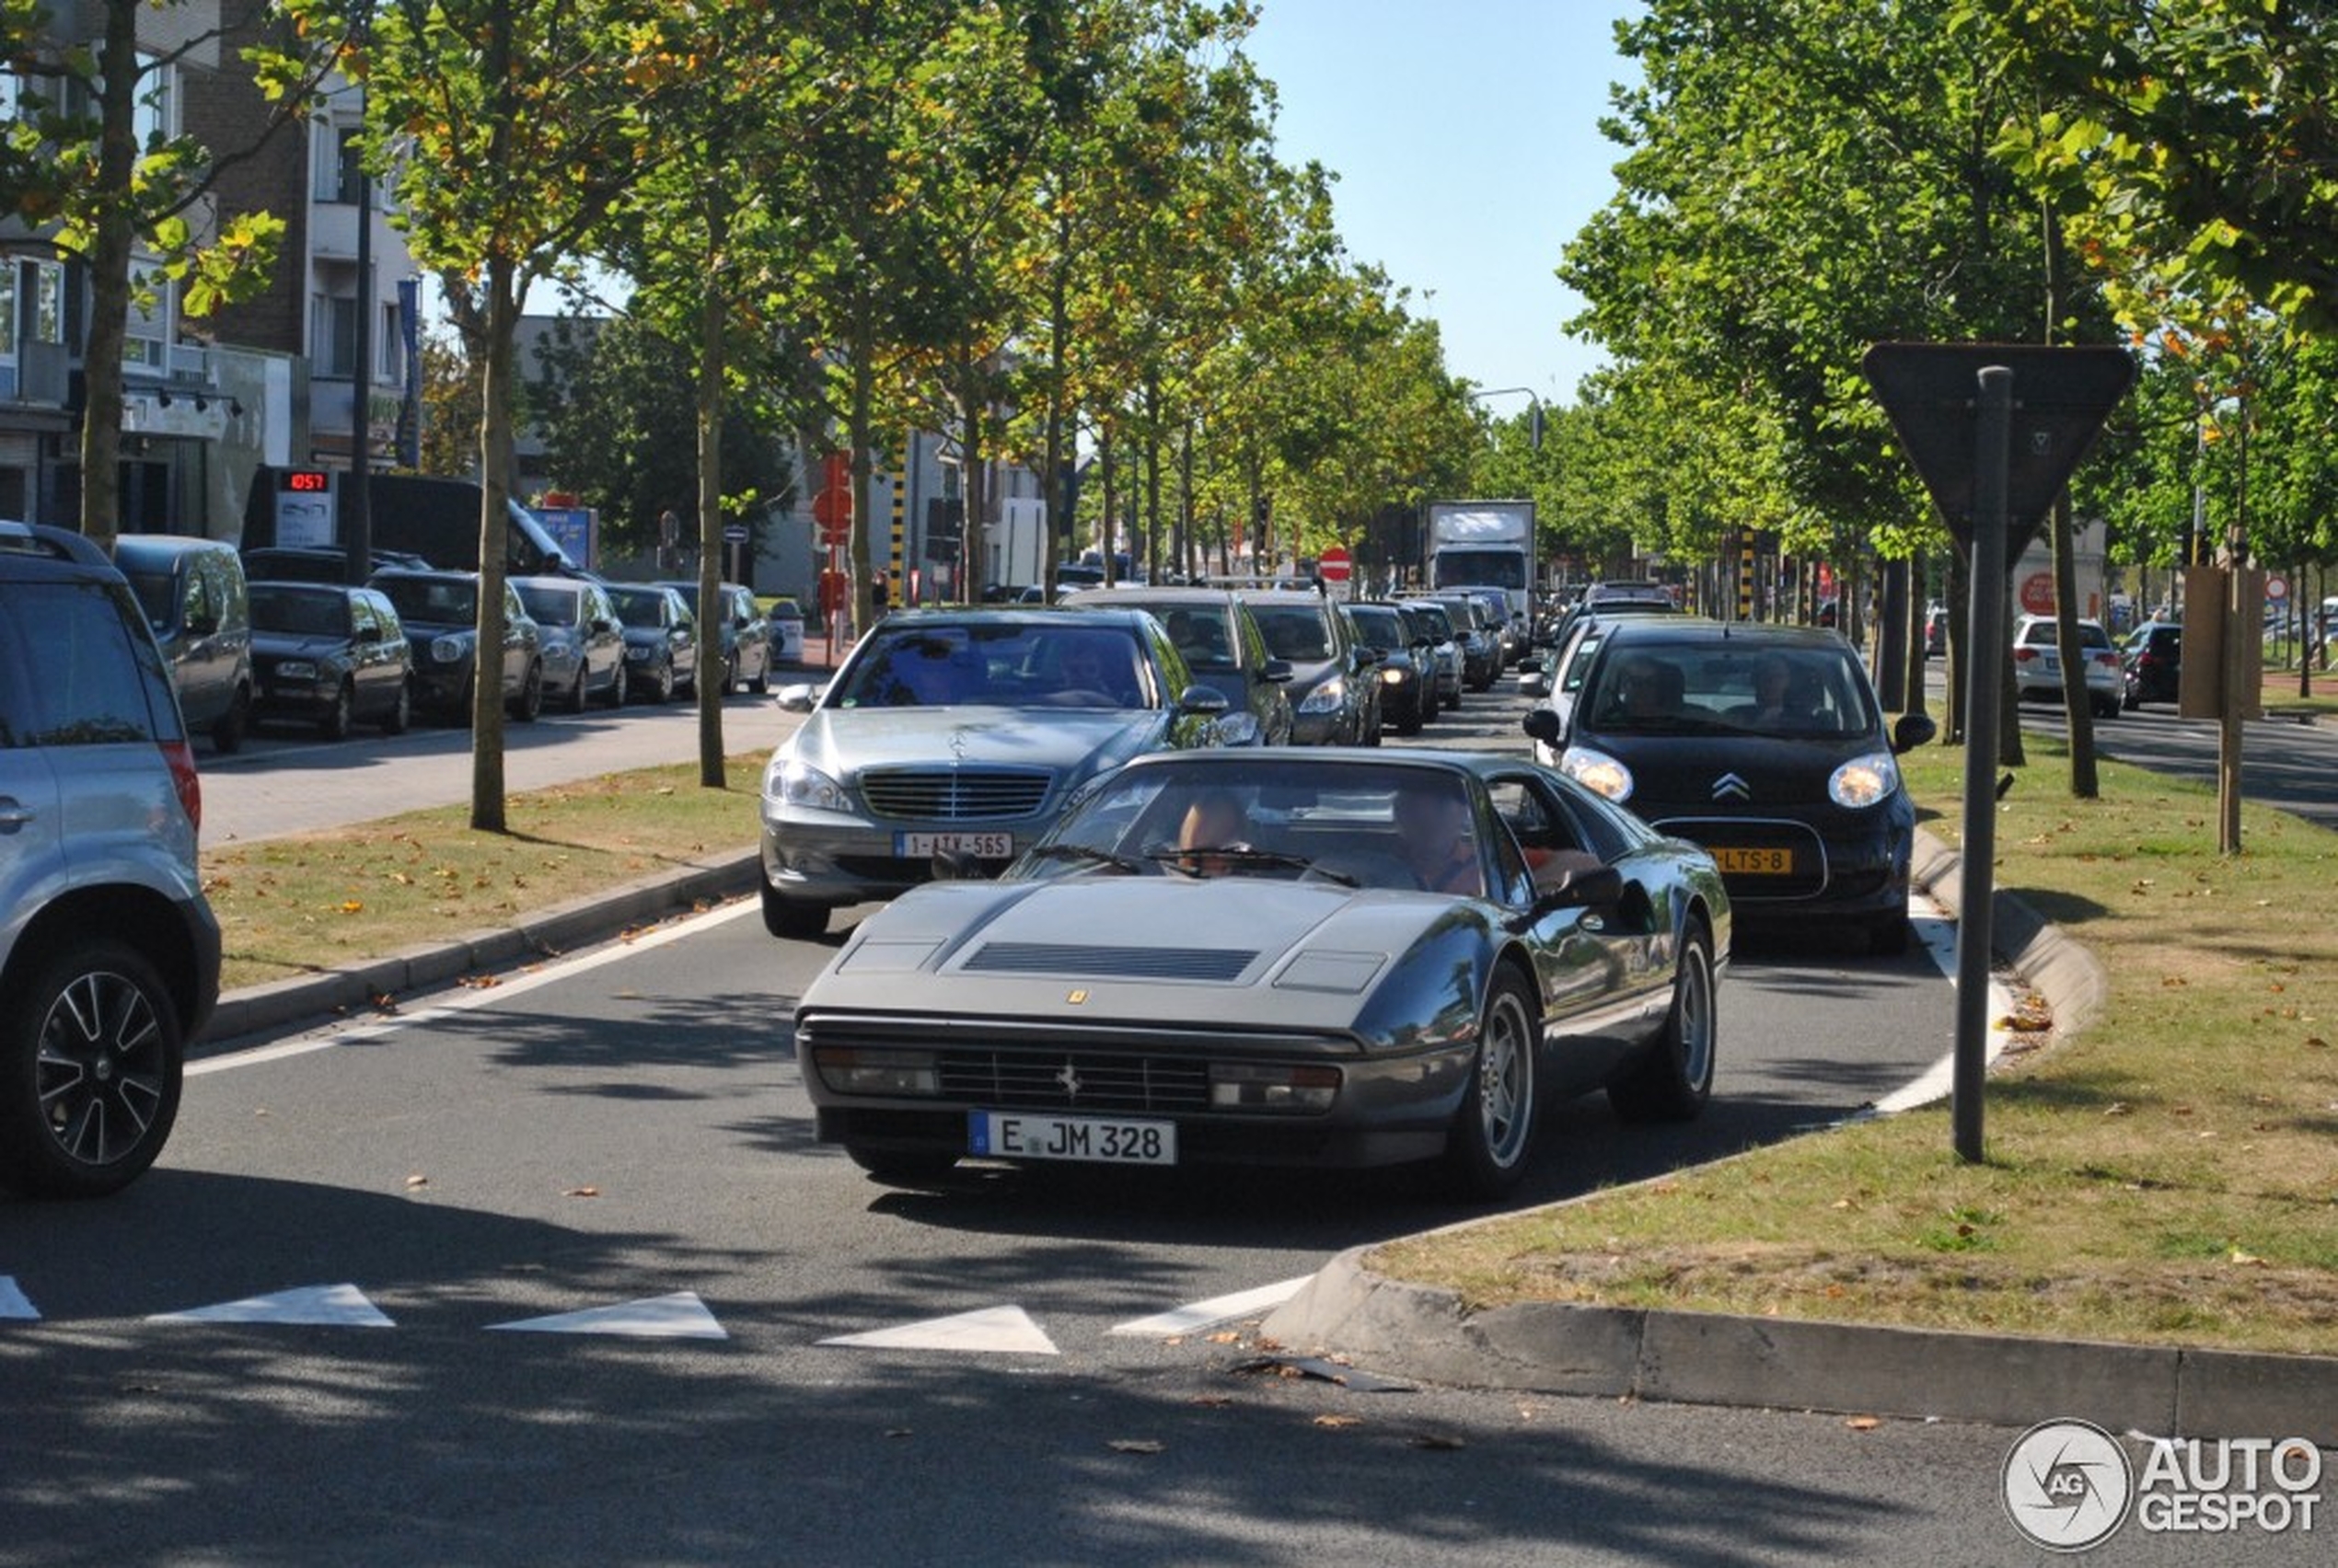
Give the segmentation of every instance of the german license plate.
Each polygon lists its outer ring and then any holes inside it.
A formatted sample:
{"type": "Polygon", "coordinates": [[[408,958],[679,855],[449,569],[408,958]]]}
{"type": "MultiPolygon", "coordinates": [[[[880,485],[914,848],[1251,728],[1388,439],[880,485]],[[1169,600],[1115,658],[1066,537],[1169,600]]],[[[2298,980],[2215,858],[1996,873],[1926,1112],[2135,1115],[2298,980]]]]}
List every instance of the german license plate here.
{"type": "Polygon", "coordinates": [[[974,1111],[969,1113],[969,1154],[1004,1159],[1064,1160],[1146,1165],[1176,1164],[1176,1130],[1175,1123],[974,1111]]]}
{"type": "Polygon", "coordinates": [[[1720,847],[1710,850],[1719,869],[1725,873],[1757,875],[1789,875],[1795,870],[1795,854],[1791,848],[1720,847]]]}
{"type": "Polygon", "coordinates": [[[904,832],[896,834],[896,855],[903,859],[920,859],[930,857],[938,851],[968,852],[984,859],[1007,859],[1014,853],[1013,835],[1005,832],[904,832]]]}

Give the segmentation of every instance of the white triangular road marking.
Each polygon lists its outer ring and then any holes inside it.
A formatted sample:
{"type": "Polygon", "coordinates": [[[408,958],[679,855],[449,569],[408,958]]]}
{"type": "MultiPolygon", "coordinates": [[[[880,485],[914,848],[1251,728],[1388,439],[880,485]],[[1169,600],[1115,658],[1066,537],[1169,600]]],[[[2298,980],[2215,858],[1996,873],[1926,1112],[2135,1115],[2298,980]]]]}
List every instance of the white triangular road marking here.
{"type": "Polygon", "coordinates": [[[172,1313],[152,1314],[149,1321],[190,1321],[359,1327],[391,1327],[394,1321],[377,1309],[353,1284],[306,1287],[172,1313]]]}
{"type": "Polygon", "coordinates": [[[1290,1300],[1313,1276],[1301,1277],[1194,1303],[1166,1312],[1117,1325],[1107,1332],[1115,1335],[1143,1336],[1167,1336],[1184,1333],[1271,1309],[1290,1300]]]}
{"type": "Polygon", "coordinates": [[[728,1335],[694,1291],[683,1291],[658,1297],[643,1298],[610,1306],[489,1325],[494,1331],[599,1334],[651,1338],[727,1339],[728,1335]]]}
{"type": "Polygon", "coordinates": [[[0,1320],[40,1320],[41,1315],[19,1288],[14,1276],[0,1276],[0,1320]]]}
{"type": "Polygon", "coordinates": [[[1057,1355],[1060,1352],[1021,1308],[1005,1305],[888,1329],[824,1339],[820,1344],[865,1348],[942,1350],[961,1352],[1057,1355]]]}

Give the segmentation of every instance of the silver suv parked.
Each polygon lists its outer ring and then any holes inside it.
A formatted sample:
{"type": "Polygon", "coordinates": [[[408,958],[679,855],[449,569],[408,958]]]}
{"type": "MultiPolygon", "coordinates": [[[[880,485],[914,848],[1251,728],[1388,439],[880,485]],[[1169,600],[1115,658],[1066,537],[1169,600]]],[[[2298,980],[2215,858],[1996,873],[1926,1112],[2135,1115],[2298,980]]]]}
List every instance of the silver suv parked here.
{"type": "Polygon", "coordinates": [[[191,744],[158,646],[123,576],[87,538],[53,529],[0,522],[0,1184],[41,1196],[92,1196],[118,1190],[151,1166],[168,1138],[179,1101],[184,1048],[206,1022],[218,997],[221,934],[196,874],[200,789],[191,744]]]}

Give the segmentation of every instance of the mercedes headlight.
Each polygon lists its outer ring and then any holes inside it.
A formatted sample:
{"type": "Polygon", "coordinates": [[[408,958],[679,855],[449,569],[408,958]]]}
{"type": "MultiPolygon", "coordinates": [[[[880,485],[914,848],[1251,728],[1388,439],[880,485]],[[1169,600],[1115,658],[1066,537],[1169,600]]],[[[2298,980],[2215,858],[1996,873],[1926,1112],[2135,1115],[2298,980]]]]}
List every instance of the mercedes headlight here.
{"type": "Polygon", "coordinates": [[[767,768],[762,790],[767,800],[780,805],[845,813],[852,808],[842,785],[824,772],[792,758],[774,758],[767,768]]]}

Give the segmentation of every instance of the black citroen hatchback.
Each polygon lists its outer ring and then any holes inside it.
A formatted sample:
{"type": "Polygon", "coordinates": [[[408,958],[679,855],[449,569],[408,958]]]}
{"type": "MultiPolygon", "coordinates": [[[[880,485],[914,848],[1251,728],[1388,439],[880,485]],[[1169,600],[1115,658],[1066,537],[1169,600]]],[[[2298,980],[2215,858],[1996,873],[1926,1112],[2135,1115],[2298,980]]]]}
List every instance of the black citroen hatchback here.
{"type": "Polygon", "coordinates": [[[1878,954],[1904,949],[1915,814],[1894,757],[1933,737],[1937,726],[1921,712],[1903,716],[1889,732],[1867,673],[1850,646],[1830,630],[1658,616],[1604,623],[1580,672],[1567,664],[1573,649],[1562,650],[1557,665],[1570,675],[1554,696],[1545,678],[1530,677],[1526,691],[1545,700],[1523,721],[1540,759],[1629,809],[1664,832],[1696,841],[1715,855],[1741,918],[1750,924],[1822,917],[1843,924],[1878,954]]]}

